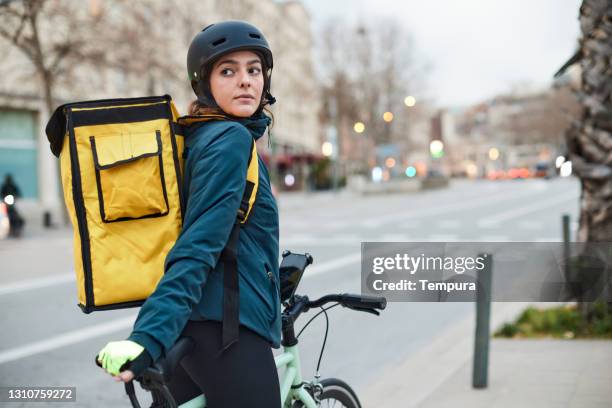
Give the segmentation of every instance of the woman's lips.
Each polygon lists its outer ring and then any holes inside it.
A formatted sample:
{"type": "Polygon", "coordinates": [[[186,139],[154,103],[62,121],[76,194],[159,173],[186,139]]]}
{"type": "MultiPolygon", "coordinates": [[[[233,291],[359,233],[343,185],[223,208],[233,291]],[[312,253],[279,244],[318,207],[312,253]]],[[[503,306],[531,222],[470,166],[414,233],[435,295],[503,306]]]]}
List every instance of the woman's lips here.
{"type": "Polygon", "coordinates": [[[237,97],[236,100],[242,103],[250,103],[254,101],[254,98],[252,97],[237,97]]]}

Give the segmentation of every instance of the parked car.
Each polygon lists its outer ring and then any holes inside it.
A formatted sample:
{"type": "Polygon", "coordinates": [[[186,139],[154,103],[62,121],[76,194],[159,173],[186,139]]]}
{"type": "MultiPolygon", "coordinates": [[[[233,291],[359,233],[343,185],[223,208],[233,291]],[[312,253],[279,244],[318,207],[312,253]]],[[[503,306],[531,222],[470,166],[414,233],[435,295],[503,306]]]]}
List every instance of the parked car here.
{"type": "Polygon", "coordinates": [[[530,178],[532,174],[531,173],[529,169],[525,167],[515,167],[510,169],[507,173],[508,178],[513,179],[525,179],[530,178]]]}
{"type": "Polygon", "coordinates": [[[537,178],[550,178],[551,167],[548,163],[540,162],[541,163],[537,163],[534,167],[534,177],[537,178]]]}
{"type": "Polygon", "coordinates": [[[502,180],[507,178],[507,173],[502,170],[492,170],[487,173],[487,178],[490,180],[502,180]]]}

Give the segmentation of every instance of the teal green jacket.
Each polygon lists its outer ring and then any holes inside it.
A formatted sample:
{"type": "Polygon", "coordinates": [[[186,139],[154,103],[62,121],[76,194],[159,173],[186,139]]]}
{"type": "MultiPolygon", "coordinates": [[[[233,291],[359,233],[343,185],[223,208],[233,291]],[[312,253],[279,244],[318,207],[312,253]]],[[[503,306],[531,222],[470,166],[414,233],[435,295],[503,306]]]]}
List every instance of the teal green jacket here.
{"type": "MultiPolygon", "coordinates": [[[[169,350],[179,337],[188,320],[209,320],[222,321],[223,291],[223,268],[219,257],[228,240],[244,191],[252,138],[261,138],[270,120],[261,114],[258,118],[243,119],[236,121],[210,121],[189,126],[185,136],[186,154],[183,189],[186,206],[182,231],[165,261],[165,272],[156,289],[142,306],[129,339],[143,346],[154,360],[169,350]]],[[[279,348],[281,332],[279,276],[278,268],[279,240],[278,208],[272,194],[268,170],[259,156],[259,184],[255,203],[247,221],[241,228],[238,247],[239,299],[239,318],[241,324],[267,339],[273,347],[279,348]]]]}

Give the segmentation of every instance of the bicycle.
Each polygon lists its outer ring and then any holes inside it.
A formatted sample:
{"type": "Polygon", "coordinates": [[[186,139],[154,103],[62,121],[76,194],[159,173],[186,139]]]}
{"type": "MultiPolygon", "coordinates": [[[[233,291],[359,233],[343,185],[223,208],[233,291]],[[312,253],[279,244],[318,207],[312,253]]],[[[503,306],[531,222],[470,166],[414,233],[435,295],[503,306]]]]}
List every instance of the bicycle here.
{"type": "MultiPolygon", "coordinates": [[[[313,301],[309,300],[307,296],[301,296],[294,293],[307,266],[313,263],[311,254],[296,254],[285,250],[280,268],[281,286],[281,301],[284,307],[282,314],[282,339],[283,353],[275,357],[276,369],[285,368],[284,375],[280,380],[282,408],[312,408],[321,407],[324,402],[328,406],[354,408],[361,408],[358,397],[349,385],[340,379],[332,378],[320,380],[319,370],[329,328],[328,310],[339,305],[355,310],[379,315],[378,310],[384,310],[386,306],[386,298],[348,294],[330,294],[313,301]],[[314,378],[310,381],[303,381],[301,370],[298,338],[311,322],[323,313],[326,317],[326,331],[314,378]],[[294,324],[301,315],[315,308],[321,308],[321,311],[311,318],[296,336],[294,328],[294,324]],[[324,308],[329,302],[333,305],[324,308]]],[[[166,356],[147,369],[137,379],[143,389],[151,393],[153,401],[151,408],[178,408],[166,385],[170,380],[172,373],[182,359],[194,346],[190,338],[184,337],[179,339],[166,356]]],[[[206,400],[204,394],[178,406],[179,408],[206,408],[206,400]]],[[[125,389],[134,408],[141,408],[135,393],[133,381],[125,383],[125,389]]]]}

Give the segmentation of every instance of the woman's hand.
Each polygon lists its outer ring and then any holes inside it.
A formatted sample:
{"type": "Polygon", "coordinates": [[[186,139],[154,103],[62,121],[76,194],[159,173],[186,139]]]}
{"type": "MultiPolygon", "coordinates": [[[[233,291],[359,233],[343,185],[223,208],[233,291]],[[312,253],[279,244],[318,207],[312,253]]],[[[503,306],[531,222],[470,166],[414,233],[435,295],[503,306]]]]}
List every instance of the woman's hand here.
{"type": "Polygon", "coordinates": [[[135,374],[130,370],[121,371],[121,368],[127,363],[136,360],[144,360],[144,364],[139,364],[141,371],[151,364],[151,358],[142,346],[135,342],[127,340],[122,341],[110,342],[98,353],[97,359],[104,369],[117,381],[129,382],[134,378],[135,374]]]}
{"type": "Polygon", "coordinates": [[[118,376],[113,376],[113,379],[118,382],[121,381],[125,383],[132,381],[134,378],[134,373],[130,370],[126,370],[121,372],[118,376]]]}

